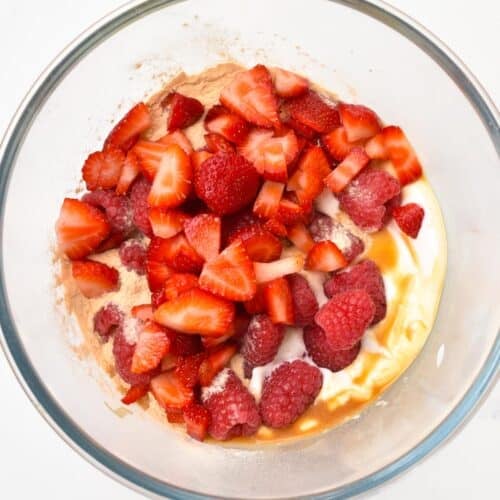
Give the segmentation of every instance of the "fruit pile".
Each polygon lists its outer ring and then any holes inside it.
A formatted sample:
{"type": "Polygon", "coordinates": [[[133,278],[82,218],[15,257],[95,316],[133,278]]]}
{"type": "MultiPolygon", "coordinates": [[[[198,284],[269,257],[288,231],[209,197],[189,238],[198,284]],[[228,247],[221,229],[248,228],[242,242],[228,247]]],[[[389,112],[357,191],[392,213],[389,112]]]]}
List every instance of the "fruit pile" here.
{"type": "Polygon", "coordinates": [[[208,435],[221,440],[254,434],[262,423],[275,429],[291,424],[311,405],[322,387],[320,366],[338,372],[356,359],[364,331],[385,317],[386,301],[383,281],[376,263],[365,259],[350,265],[364,250],[363,242],[335,220],[314,210],[320,196],[337,197],[339,205],[364,232],[378,231],[393,217],[405,233],[417,237],[424,211],[415,204],[401,206],[401,187],[421,177],[421,168],[412,148],[399,126],[382,127],[377,115],[365,106],[331,102],[310,88],[308,80],[284,70],[260,65],[238,73],[220,95],[220,103],[205,112],[202,102],[173,91],[160,103],[168,112],[166,135],[153,142],[142,138],[151,126],[149,106],[137,103],[111,131],[101,151],[90,154],[81,170],[88,192],[80,199],[65,198],[56,227],[59,248],[71,261],[73,277],[82,294],[89,299],[120,289],[118,270],[91,259],[92,255],[117,248],[124,268],[146,279],[151,291],[151,304],[138,304],[127,312],[110,301],[94,317],[94,329],[104,343],[112,337],[116,372],[131,387],[122,400],[127,405],[151,392],[172,422],[185,422],[188,434],[201,441],[208,435]],[[309,359],[282,363],[265,379],[259,404],[228,365],[238,351],[244,359],[244,375],[274,360],[288,324],[302,328],[309,359]],[[300,273],[304,270],[324,272],[327,303],[320,307],[308,282],[300,273]],[[183,130],[204,117],[206,146],[195,152],[183,130]],[[391,160],[392,172],[380,168],[375,160],[391,160]],[[335,235],[349,244],[337,247],[335,235]]]}

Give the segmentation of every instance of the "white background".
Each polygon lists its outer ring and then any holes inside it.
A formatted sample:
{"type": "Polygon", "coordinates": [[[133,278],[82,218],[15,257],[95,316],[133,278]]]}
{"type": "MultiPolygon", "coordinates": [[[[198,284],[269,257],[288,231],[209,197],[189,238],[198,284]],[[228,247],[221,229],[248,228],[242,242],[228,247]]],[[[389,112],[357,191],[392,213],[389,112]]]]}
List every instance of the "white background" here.
{"type": "MultiPolygon", "coordinates": [[[[95,469],[68,447],[42,419],[21,390],[5,360],[0,353],[0,392],[2,399],[0,425],[0,497],[7,500],[29,499],[34,497],[58,499],[140,499],[140,495],[122,486],[95,469]]],[[[0,23],[0,135],[5,128],[21,99],[40,72],[63,47],[93,22],[121,4],[123,0],[2,0],[0,23]]],[[[408,472],[364,497],[380,499],[423,499],[474,498],[481,500],[498,497],[498,465],[500,458],[500,389],[496,387],[465,427],[443,446],[408,472]]],[[[500,100],[500,66],[499,61],[500,3],[495,0],[392,0],[391,3],[416,19],[438,36],[458,54],[482,83],[498,106],[500,100]]]]}

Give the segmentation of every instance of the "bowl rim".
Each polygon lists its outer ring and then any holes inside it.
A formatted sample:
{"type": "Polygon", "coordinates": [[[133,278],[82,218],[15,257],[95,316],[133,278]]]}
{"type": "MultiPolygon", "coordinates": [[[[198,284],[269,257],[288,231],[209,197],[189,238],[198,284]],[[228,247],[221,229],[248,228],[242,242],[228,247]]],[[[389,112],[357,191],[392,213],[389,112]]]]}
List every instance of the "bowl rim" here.
{"type": "MultiPolygon", "coordinates": [[[[119,459],[99,445],[79,427],[50,394],[33,367],[17,333],[8,302],[3,265],[3,227],[5,212],[5,201],[11,172],[23,140],[38,112],[52,91],[78,61],[108,37],[128,24],[157,10],[186,0],[133,0],[106,15],[88,28],[56,56],[34,83],[19,106],[8,127],[0,147],[0,322],[2,333],[0,340],[4,353],[18,381],[36,409],[62,439],[91,464],[117,481],[142,493],[163,497],[186,499],[214,498],[193,491],[168,484],[144,473],[119,459]]],[[[369,16],[395,30],[419,47],[441,67],[455,83],[476,110],[500,158],[500,136],[499,113],[490,97],[460,59],[433,34],[417,22],[397,9],[379,0],[328,0],[369,16]]],[[[463,397],[438,426],[415,446],[393,462],[367,476],[337,488],[310,496],[316,498],[347,498],[375,487],[399,474],[424,457],[449,437],[469,415],[491,385],[500,365],[500,331],[490,352],[477,376],[463,397]]]]}

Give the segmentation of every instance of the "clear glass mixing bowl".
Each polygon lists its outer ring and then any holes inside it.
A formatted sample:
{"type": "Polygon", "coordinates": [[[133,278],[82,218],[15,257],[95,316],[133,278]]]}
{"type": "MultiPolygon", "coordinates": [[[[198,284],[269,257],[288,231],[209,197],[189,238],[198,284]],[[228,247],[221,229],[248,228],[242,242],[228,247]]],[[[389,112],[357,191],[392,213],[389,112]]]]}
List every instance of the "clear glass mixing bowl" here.
{"type": "Polygon", "coordinates": [[[500,290],[499,229],[497,210],[500,186],[498,113],[484,92],[455,56],[420,26],[381,2],[349,1],[238,1],[222,0],[177,2],[156,0],[129,4],[97,23],[63,52],[37,81],[14,118],[1,148],[0,193],[2,204],[2,274],[0,301],[3,346],[15,372],[33,403],[59,434],[82,455],[114,477],[149,494],[179,498],[210,496],[249,498],[348,496],[372,487],[411,465],[441,442],[463,420],[494,377],[499,361],[500,290]],[[63,196],[75,187],[83,159],[101,144],[112,118],[117,118],[133,103],[151,94],[180,69],[193,72],[232,58],[248,66],[260,61],[298,70],[348,100],[371,104],[386,121],[401,124],[413,141],[442,206],[449,245],[447,278],[437,321],[423,352],[404,375],[383,395],[384,405],[372,405],[360,418],[316,438],[285,445],[255,449],[239,449],[197,443],[136,411],[121,419],[112,410],[119,407],[119,397],[92,363],[79,361],[70,347],[69,325],[61,322],[54,306],[52,249],[53,225],[63,196]]]}

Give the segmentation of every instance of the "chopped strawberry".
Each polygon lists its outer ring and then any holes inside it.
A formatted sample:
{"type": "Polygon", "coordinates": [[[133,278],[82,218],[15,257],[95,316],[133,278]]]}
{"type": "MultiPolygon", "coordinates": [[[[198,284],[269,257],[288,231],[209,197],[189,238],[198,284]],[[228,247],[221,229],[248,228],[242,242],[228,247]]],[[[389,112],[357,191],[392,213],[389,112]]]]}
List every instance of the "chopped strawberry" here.
{"type": "Polygon", "coordinates": [[[264,288],[262,284],[259,284],[257,287],[256,292],[253,298],[243,303],[245,310],[250,315],[262,313],[266,312],[266,304],[264,294],[264,288]]]}
{"type": "Polygon", "coordinates": [[[181,409],[191,403],[195,397],[192,389],[188,388],[183,385],[174,371],[168,371],[162,373],[151,380],[151,390],[155,398],[162,408],[166,408],[181,409]]]}
{"type": "Polygon", "coordinates": [[[251,69],[238,73],[231,82],[222,91],[220,97],[222,104],[248,121],[258,126],[269,128],[275,127],[279,127],[278,108],[277,100],[274,94],[271,75],[266,67],[262,65],[257,65],[251,69]]]}
{"type": "Polygon", "coordinates": [[[154,207],[149,209],[149,218],[154,236],[166,239],[176,235],[184,229],[184,224],[191,218],[188,215],[178,210],[154,207]]]}
{"type": "Polygon", "coordinates": [[[189,436],[199,441],[203,441],[206,437],[208,433],[208,429],[211,419],[211,415],[209,410],[200,404],[193,403],[186,407],[183,412],[184,418],[186,425],[186,430],[189,436]]]}
{"type": "Polygon", "coordinates": [[[224,334],[230,326],[234,318],[235,310],[232,303],[201,289],[195,288],[184,293],[177,298],[163,304],[156,310],[154,315],[157,322],[163,325],[181,332],[192,334],[211,335],[216,336],[224,334]]]}
{"type": "Polygon", "coordinates": [[[124,161],[119,178],[116,185],[116,195],[122,195],[127,193],[130,187],[139,174],[140,172],[140,167],[139,160],[137,156],[134,151],[129,151],[124,161]]]}
{"type": "Polygon", "coordinates": [[[139,140],[132,150],[139,160],[139,164],[142,172],[149,181],[153,180],[166,153],[168,148],[167,145],[156,142],[143,140],[139,140]]]}
{"type": "Polygon", "coordinates": [[[424,216],[424,209],[419,205],[415,203],[410,203],[405,205],[398,207],[393,210],[393,216],[401,230],[412,238],[417,238],[419,232],[421,227],[424,216]]]}
{"type": "Polygon", "coordinates": [[[131,314],[133,318],[139,319],[143,321],[153,320],[153,310],[151,304],[140,304],[142,305],[137,305],[132,307],[131,310],[131,314]]]}
{"type": "Polygon", "coordinates": [[[107,237],[110,231],[110,227],[103,213],[98,209],[78,200],[70,198],[65,198],[61,208],[60,214],[56,224],[56,232],[59,248],[63,252],[71,259],[80,259],[88,255],[97,248],[102,241],[107,237]]]}
{"type": "Polygon", "coordinates": [[[226,247],[221,254],[210,262],[206,262],[203,268],[199,279],[200,287],[226,299],[234,301],[242,301],[249,300],[256,294],[256,280],[253,265],[241,241],[239,240],[226,247]]]}
{"type": "MultiPolygon", "coordinates": [[[[182,424],[184,423],[184,419],[183,410],[179,408],[172,408],[168,406],[164,408],[167,417],[167,421],[170,423],[177,424],[182,424]]],[[[192,403],[188,403],[188,405],[190,404],[192,403]]]]}
{"type": "Polygon", "coordinates": [[[295,73],[276,67],[270,69],[273,79],[274,87],[277,95],[284,98],[295,97],[306,92],[309,86],[307,79],[295,73]]]}
{"type": "Polygon", "coordinates": [[[286,257],[267,263],[254,262],[254,267],[257,283],[264,283],[286,275],[295,273],[301,271],[304,267],[304,256],[298,253],[295,255],[286,257]]]}
{"type": "Polygon", "coordinates": [[[176,367],[180,360],[180,356],[169,352],[164,356],[160,366],[162,372],[171,370],[175,368],[177,368],[176,367]]]}
{"type": "Polygon", "coordinates": [[[210,385],[215,376],[227,366],[237,350],[236,344],[228,343],[217,347],[209,353],[207,358],[200,364],[199,379],[201,386],[206,386],[210,385]]]}
{"type": "Polygon", "coordinates": [[[219,152],[234,152],[235,150],[234,146],[223,136],[216,133],[209,133],[204,135],[205,140],[207,149],[210,153],[215,154],[219,152]]]}
{"type": "Polygon", "coordinates": [[[200,337],[199,335],[186,334],[169,330],[169,335],[172,341],[170,352],[175,355],[184,357],[193,355],[202,352],[203,348],[200,337]]]}
{"type": "Polygon", "coordinates": [[[370,161],[370,159],[363,149],[356,147],[346,157],[324,180],[325,185],[334,193],[337,194],[341,192],[349,183],[370,161]]]}
{"type": "Polygon", "coordinates": [[[194,151],[190,156],[193,169],[195,171],[200,167],[203,162],[212,156],[214,154],[207,151],[194,151]]]}
{"type": "Polygon", "coordinates": [[[330,174],[331,170],[327,159],[320,146],[312,146],[302,156],[298,164],[298,168],[290,179],[287,185],[287,190],[294,191],[300,205],[308,205],[323,191],[323,179],[330,174]]]}
{"type": "Polygon", "coordinates": [[[142,133],[150,127],[151,123],[151,118],[149,108],[142,102],[133,107],[116,125],[106,139],[104,145],[104,149],[114,148],[118,148],[125,152],[127,152],[134,144],[142,133]]]}
{"type": "Polygon", "coordinates": [[[132,361],[131,369],[132,373],[141,374],[150,371],[158,366],[170,347],[170,340],[163,328],[152,321],[148,320],[140,325],[138,337],[132,361]]]}
{"type": "Polygon", "coordinates": [[[88,156],[82,168],[82,177],[86,184],[88,190],[93,191],[97,189],[108,189],[115,188],[120,178],[122,170],[125,160],[125,156],[121,150],[113,147],[110,147],[103,151],[94,152],[88,156]]]}
{"type": "Polygon", "coordinates": [[[306,259],[305,268],[312,270],[326,272],[331,272],[342,268],[347,265],[347,261],[342,253],[334,243],[328,240],[316,242],[309,252],[306,259]]]}
{"type": "Polygon", "coordinates": [[[288,109],[285,101],[282,105],[280,109],[280,119],[284,127],[290,128],[297,134],[298,138],[300,137],[304,139],[314,140],[318,134],[314,129],[302,123],[294,118],[290,113],[288,109]]]}
{"type": "Polygon", "coordinates": [[[343,126],[346,131],[347,141],[352,142],[361,140],[365,140],[377,134],[381,129],[379,119],[375,112],[365,106],[341,103],[339,103],[338,108],[343,126]]]}
{"type": "Polygon", "coordinates": [[[345,127],[338,127],[329,133],[321,136],[321,143],[333,160],[337,162],[343,161],[348,154],[356,147],[362,146],[362,141],[350,143],[347,139],[347,135],[345,127]]]}
{"type": "Polygon", "coordinates": [[[146,395],[149,391],[150,387],[148,383],[143,383],[145,384],[132,385],[128,390],[121,400],[123,404],[129,405],[137,401],[146,395]]]}
{"type": "Polygon", "coordinates": [[[203,114],[204,108],[201,102],[194,98],[186,96],[177,92],[172,92],[163,99],[162,104],[164,107],[169,106],[170,110],[167,122],[167,127],[168,131],[186,128],[195,123],[203,114]]]}
{"type": "Polygon", "coordinates": [[[198,278],[196,275],[188,273],[174,273],[167,278],[164,285],[163,290],[163,302],[171,300],[178,298],[181,294],[199,286],[198,282],[198,278]]]}
{"type": "Polygon", "coordinates": [[[288,238],[295,246],[306,254],[310,251],[314,244],[314,240],[308,230],[303,223],[299,222],[288,228],[288,238]]]}
{"type": "Polygon", "coordinates": [[[383,128],[383,134],[385,147],[388,155],[396,171],[397,176],[402,186],[410,183],[416,180],[422,176],[422,168],[414,151],[406,136],[400,127],[392,126],[383,128]]]}
{"type": "Polygon", "coordinates": [[[262,262],[268,262],[277,259],[281,255],[282,245],[279,239],[267,230],[259,223],[255,223],[246,227],[244,227],[232,233],[229,239],[230,242],[236,241],[237,239],[241,240],[251,260],[262,262]]]}
{"type": "Polygon", "coordinates": [[[271,130],[260,128],[255,128],[250,131],[245,140],[238,148],[238,152],[250,162],[254,164],[258,160],[260,153],[262,147],[273,138],[274,132],[271,130]]]}
{"type": "Polygon", "coordinates": [[[271,321],[276,324],[283,324],[294,325],[294,320],[293,301],[290,288],[288,282],[285,278],[281,277],[273,280],[264,285],[264,296],[266,304],[266,308],[271,321]]]}
{"type": "Polygon", "coordinates": [[[316,92],[310,90],[300,96],[286,100],[283,105],[287,113],[294,119],[304,125],[320,133],[327,133],[340,126],[340,119],[338,111],[329,103],[319,96],[316,92]]]}
{"type": "Polygon", "coordinates": [[[157,172],[154,178],[148,198],[149,205],[155,207],[173,208],[178,206],[184,202],[190,192],[193,173],[189,157],[178,145],[169,145],[166,149],[163,155],[157,172]]]}
{"type": "Polygon", "coordinates": [[[199,377],[200,366],[206,357],[206,354],[204,352],[184,357],[180,357],[176,366],[176,373],[178,377],[184,386],[191,388],[195,387],[198,383],[199,377]]]}
{"type": "MultiPolygon", "coordinates": [[[[172,269],[178,272],[185,273],[198,273],[203,265],[203,260],[188,242],[184,234],[180,233],[175,236],[168,239],[154,238],[151,243],[150,248],[153,242],[157,242],[157,251],[153,259],[164,263],[172,269]]],[[[149,259],[152,256],[148,255],[149,259]]]]}
{"type": "Polygon", "coordinates": [[[210,113],[213,110],[209,110],[205,119],[205,127],[208,131],[222,136],[229,141],[236,144],[241,144],[245,139],[249,131],[249,124],[237,114],[231,113],[221,106],[215,106],[215,108],[222,108],[222,110],[219,109],[215,112],[210,113]]]}
{"type": "Polygon", "coordinates": [[[255,200],[253,208],[253,212],[260,217],[267,218],[275,216],[278,210],[280,202],[285,186],[284,184],[267,180],[263,184],[255,200]]]}
{"type": "Polygon", "coordinates": [[[302,207],[288,199],[284,198],[279,202],[278,210],[275,218],[287,226],[295,224],[304,220],[304,212],[302,207]]]}
{"type": "Polygon", "coordinates": [[[149,288],[153,292],[161,290],[168,276],[172,274],[172,269],[166,264],[165,253],[165,241],[170,241],[160,238],[153,238],[148,247],[146,259],[146,271],[149,288]]]}
{"type": "Polygon", "coordinates": [[[119,275],[117,270],[102,263],[88,260],[84,261],[72,261],[72,275],[81,293],[88,298],[94,298],[106,293],[117,290],[119,286],[119,275]]]}
{"type": "Polygon", "coordinates": [[[371,159],[387,159],[387,150],[385,145],[384,136],[383,132],[378,134],[372,137],[365,145],[365,151],[371,159]]]}
{"type": "Polygon", "coordinates": [[[264,224],[264,228],[276,236],[283,238],[287,236],[287,229],[285,225],[277,219],[275,218],[269,218],[264,224]]]}
{"type": "Polygon", "coordinates": [[[185,153],[189,155],[193,153],[193,149],[192,145],[190,141],[187,137],[182,130],[176,130],[176,131],[168,133],[160,138],[155,142],[168,146],[173,144],[177,145],[183,149],[185,153]]]}
{"type": "Polygon", "coordinates": [[[209,262],[215,259],[219,253],[221,242],[221,219],[211,214],[199,214],[194,217],[185,223],[184,229],[187,240],[194,249],[205,261],[209,262]]]}

